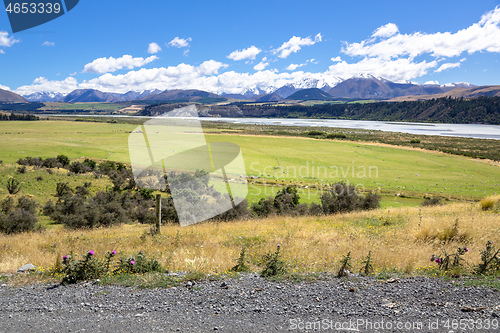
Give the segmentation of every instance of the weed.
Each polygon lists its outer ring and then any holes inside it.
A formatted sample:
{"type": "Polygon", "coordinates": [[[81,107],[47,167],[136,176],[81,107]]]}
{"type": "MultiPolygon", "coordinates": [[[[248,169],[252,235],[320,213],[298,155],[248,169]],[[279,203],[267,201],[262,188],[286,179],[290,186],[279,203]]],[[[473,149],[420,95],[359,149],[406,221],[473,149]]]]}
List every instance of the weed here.
{"type": "Polygon", "coordinates": [[[264,267],[260,274],[263,277],[271,277],[286,274],[286,262],[280,258],[280,245],[278,244],[275,252],[266,254],[263,256],[262,260],[264,267]]]}
{"type": "Polygon", "coordinates": [[[237,260],[237,264],[233,267],[231,269],[232,271],[237,272],[246,272],[250,271],[250,269],[246,264],[246,257],[245,259],[246,251],[246,246],[242,247],[239,257],[237,260]]]}
{"type": "Polygon", "coordinates": [[[12,195],[16,195],[20,190],[21,189],[21,185],[20,181],[14,178],[9,178],[7,181],[7,185],[6,185],[8,193],[12,195]]]}
{"type": "Polygon", "coordinates": [[[371,251],[369,251],[369,253],[364,261],[362,261],[362,264],[363,266],[360,271],[361,274],[367,276],[373,273],[374,269],[373,268],[373,260],[371,256],[371,251]]]}
{"type": "Polygon", "coordinates": [[[347,255],[343,256],[343,258],[340,262],[341,266],[338,272],[337,273],[337,277],[345,277],[349,275],[348,271],[351,267],[351,251],[349,251],[347,255]]]}
{"type": "Polygon", "coordinates": [[[500,249],[496,250],[494,246],[492,241],[488,241],[484,250],[481,251],[481,260],[482,262],[475,267],[475,273],[480,274],[485,274],[489,272],[495,272],[500,270],[500,249]]]}

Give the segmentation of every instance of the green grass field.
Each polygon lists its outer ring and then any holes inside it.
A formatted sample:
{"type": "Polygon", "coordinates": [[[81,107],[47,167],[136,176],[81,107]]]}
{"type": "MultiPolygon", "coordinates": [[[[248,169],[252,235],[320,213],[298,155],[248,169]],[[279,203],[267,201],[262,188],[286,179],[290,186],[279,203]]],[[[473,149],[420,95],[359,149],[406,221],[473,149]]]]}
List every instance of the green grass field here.
{"type": "MultiPolygon", "coordinates": [[[[456,199],[475,199],[500,193],[500,167],[492,162],[475,160],[464,157],[434,152],[354,142],[310,139],[306,138],[257,136],[253,135],[207,134],[208,142],[231,142],[240,145],[245,161],[247,174],[258,178],[251,180],[249,201],[254,201],[260,196],[265,196],[268,183],[298,185],[303,202],[316,201],[320,192],[315,188],[344,179],[361,188],[378,191],[384,196],[383,206],[417,205],[424,194],[456,199]]],[[[129,163],[127,140],[129,133],[138,125],[58,121],[40,121],[36,122],[4,122],[0,124],[0,159],[5,163],[14,163],[20,158],[28,156],[39,157],[54,157],[62,153],[73,159],[87,157],[129,163]]],[[[3,179],[12,170],[4,166],[3,179]]],[[[1,194],[5,192],[3,184],[1,194]]]]}

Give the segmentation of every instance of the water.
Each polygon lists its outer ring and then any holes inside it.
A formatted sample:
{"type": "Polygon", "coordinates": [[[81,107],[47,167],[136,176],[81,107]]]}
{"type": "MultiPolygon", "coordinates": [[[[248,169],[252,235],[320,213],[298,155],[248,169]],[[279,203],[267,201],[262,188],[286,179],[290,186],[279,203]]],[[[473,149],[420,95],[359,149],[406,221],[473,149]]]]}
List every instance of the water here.
{"type": "MultiPolygon", "coordinates": [[[[500,125],[494,125],[467,124],[427,123],[419,123],[399,122],[377,121],[351,120],[323,119],[306,119],[272,118],[199,118],[202,120],[241,124],[273,125],[282,126],[323,127],[354,129],[375,130],[391,132],[399,132],[420,135],[432,135],[443,136],[464,137],[500,140],[500,125]]],[[[101,115],[101,117],[138,118],[151,118],[147,117],[118,115],[101,115]]],[[[100,117],[95,115],[74,115],[77,117],[82,117],[86,116],[93,117],[100,117]]],[[[60,115],[64,117],[69,115],[60,115]]]]}

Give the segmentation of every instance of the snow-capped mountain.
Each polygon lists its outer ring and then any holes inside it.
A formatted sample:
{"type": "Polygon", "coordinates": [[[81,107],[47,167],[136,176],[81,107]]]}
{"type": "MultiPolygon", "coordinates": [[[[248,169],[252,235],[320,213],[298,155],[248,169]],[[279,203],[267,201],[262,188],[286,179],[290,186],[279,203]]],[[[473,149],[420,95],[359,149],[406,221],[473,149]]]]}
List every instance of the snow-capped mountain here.
{"type": "Polygon", "coordinates": [[[55,102],[61,100],[65,95],[61,93],[47,92],[37,92],[35,93],[22,96],[28,100],[28,101],[33,102],[55,102]]]}

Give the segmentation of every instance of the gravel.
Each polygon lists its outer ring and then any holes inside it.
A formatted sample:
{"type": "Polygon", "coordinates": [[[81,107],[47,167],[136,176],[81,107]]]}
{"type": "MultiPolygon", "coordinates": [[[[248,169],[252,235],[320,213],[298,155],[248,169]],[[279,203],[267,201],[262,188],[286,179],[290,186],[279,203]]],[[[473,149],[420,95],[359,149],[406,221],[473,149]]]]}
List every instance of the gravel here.
{"type": "Polygon", "coordinates": [[[105,286],[90,282],[67,286],[53,285],[37,285],[18,288],[4,284],[0,286],[0,332],[224,332],[355,331],[364,332],[500,332],[500,291],[479,287],[465,287],[462,282],[420,277],[395,279],[383,281],[372,278],[356,277],[347,279],[329,278],[312,282],[272,282],[252,274],[246,274],[234,279],[186,283],[180,287],[165,289],[143,289],[114,286],[105,286]]]}

